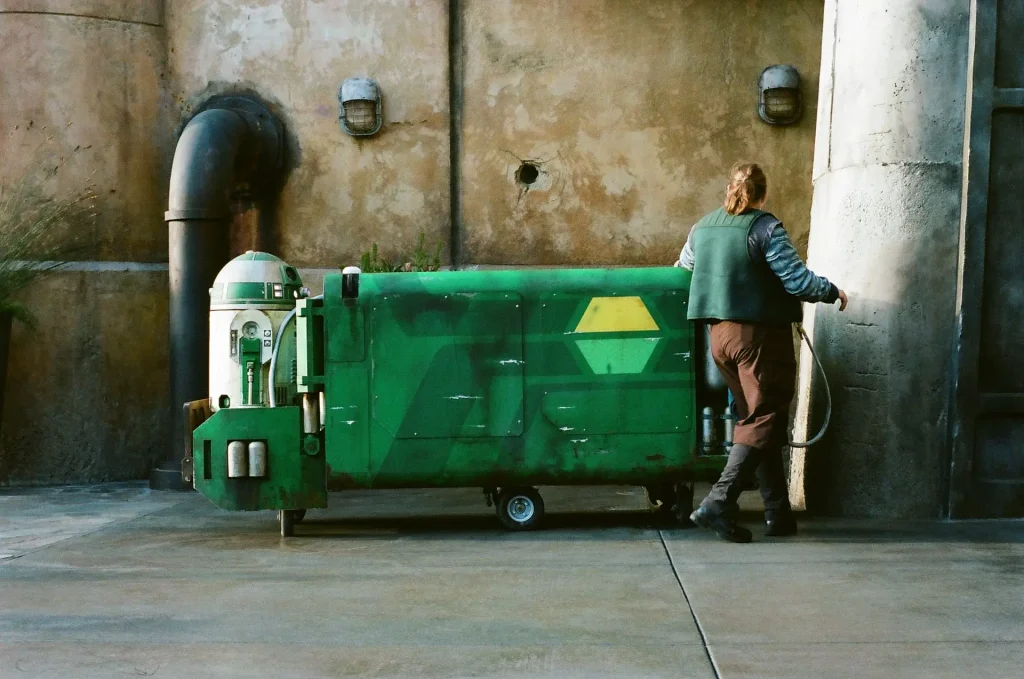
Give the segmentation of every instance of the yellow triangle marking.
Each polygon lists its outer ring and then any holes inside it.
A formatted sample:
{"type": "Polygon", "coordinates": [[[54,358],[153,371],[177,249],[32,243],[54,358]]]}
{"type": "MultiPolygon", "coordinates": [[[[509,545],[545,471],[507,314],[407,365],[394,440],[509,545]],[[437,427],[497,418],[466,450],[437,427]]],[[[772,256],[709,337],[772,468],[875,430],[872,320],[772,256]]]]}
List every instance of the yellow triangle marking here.
{"type": "Polygon", "coordinates": [[[636,331],[655,331],[659,328],[640,297],[593,297],[575,330],[576,333],[623,332],[636,331]]]}

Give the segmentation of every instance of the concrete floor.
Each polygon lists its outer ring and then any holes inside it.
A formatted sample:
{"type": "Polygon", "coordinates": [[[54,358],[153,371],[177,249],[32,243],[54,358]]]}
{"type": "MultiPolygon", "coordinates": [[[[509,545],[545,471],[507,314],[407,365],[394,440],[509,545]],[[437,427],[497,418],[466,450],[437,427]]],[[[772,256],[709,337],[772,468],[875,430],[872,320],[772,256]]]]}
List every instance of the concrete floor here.
{"type": "Polygon", "coordinates": [[[642,491],[630,488],[546,489],[550,528],[526,535],[502,532],[477,491],[351,493],[332,496],[332,509],[312,512],[296,538],[281,540],[272,513],[224,513],[194,494],[151,493],[140,485],[0,492],[0,677],[272,677],[276,679],[333,677],[774,678],[870,677],[1005,679],[1024,675],[1024,522],[906,523],[806,521],[799,538],[731,546],[704,532],[658,529],[645,511],[642,491]]]}

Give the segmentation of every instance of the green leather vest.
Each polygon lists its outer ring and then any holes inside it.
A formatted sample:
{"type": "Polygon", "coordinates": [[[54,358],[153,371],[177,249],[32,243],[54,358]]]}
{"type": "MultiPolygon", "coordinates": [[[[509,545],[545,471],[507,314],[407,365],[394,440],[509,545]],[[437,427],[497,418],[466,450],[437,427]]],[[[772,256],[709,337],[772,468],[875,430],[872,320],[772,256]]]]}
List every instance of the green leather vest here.
{"type": "Polygon", "coordinates": [[[722,207],[701,219],[695,226],[691,238],[691,244],[694,254],[694,266],[689,298],[688,319],[693,320],[707,320],[711,319],[776,324],[799,322],[802,317],[802,308],[798,299],[786,292],[781,282],[765,261],[751,261],[748,252],[748,238],[751,229],[759,217],[768,213],[758,210],[749,210],[739,215],[729,215],[722,207]]]}

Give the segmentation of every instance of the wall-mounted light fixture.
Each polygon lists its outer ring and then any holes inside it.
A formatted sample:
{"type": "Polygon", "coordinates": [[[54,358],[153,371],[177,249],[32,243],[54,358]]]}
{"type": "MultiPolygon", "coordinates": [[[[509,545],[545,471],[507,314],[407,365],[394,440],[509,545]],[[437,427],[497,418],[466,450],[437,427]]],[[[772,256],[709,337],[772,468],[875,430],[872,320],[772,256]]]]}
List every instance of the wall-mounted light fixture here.
{"type": "Polygon", "coordinates": [[[774,125],[789,125],[798,121],[802,113],[802,102],[800,90],[800,75],[794,67],[787,65],[772,65],[762,71],[758,84],[759,101],[758,106],[759,117],[765,122],[774,125]]]}
{"type": "Polygon", "coordinates": [[[351,78],[344,81],[340,88],[338,97],[341,110],[339,118],[343,130],[353,136],[370,136],[377,133],[382,125],[383,117],[381,91],[376,81],[370,78],[351,78]]]}

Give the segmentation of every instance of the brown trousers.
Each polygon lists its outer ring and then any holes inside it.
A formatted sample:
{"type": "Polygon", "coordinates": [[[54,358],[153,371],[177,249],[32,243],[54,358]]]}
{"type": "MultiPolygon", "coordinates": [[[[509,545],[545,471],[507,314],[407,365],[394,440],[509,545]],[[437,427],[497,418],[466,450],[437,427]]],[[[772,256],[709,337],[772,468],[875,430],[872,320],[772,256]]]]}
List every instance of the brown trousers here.
{"type": "Polygon", "coordinates": [[[791,326],[720,321],[710,326],[712,355],[733,396],[738,419],[732,441],[765,451],[780,451],[786,445],[790,408],[794,393],[796,367],[791,326]]]}
{"type": "Polygon", "coordinates": [[[713,516],[729,518],[736,512],[738,499],[751,473],[756,475],[764,502],[767,520],[773,520],[790,511],[787,482],[784,471],[782,449],[786,445],[790,404],[794,394],[795,362],[790,325],[776,326],[722,321],[711,325],[711,352],[733,396],[738,419],[728,460],[722,474],[702,504],[713,516]]]}

